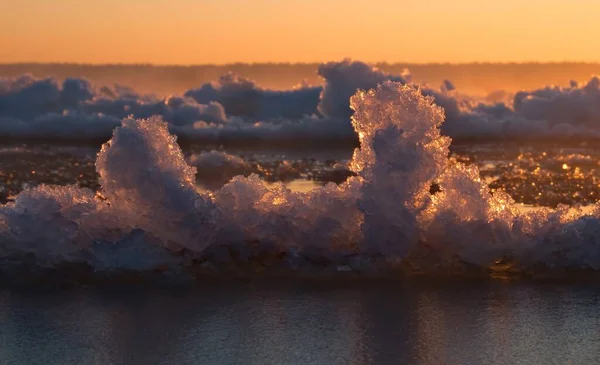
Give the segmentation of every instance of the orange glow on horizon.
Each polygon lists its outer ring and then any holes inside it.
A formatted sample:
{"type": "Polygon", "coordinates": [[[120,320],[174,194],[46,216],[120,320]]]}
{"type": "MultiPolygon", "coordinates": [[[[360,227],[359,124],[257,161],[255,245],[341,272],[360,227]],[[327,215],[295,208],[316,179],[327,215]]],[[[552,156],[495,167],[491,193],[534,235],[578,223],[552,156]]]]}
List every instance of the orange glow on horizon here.
{"type": "Polygon", "coordinates": [[[247,62],[316,62],[349,58],[370,62],[474,62],[575,61],[600,62],[600,50],[595,45],[599,32],[595,25],[600,3],[594,0],[528,0],[506,0],[500,1],[458,0],[453,2],[445,0],[255,0],[106,0],[102,1],[52,0],[22,0],[7,2],[0,13],[4,31],[0,33],[0,62],[150,63],[157,64],[191,64],[247,62]]]}

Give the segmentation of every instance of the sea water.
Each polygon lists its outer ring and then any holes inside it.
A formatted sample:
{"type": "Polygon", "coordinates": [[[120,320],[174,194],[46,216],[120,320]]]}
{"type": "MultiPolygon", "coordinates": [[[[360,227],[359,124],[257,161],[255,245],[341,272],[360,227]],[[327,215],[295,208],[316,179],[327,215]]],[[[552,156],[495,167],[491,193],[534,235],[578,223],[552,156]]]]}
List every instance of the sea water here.
{"type": "Polygon", "coordinates": [[[592,364],[600,362],[600,291],[596,286],[491,282],[355,282],[349,283],[282,281],[247,283],[226,281],[202,285],[194,291],[181,291],[150,289],[82,289],[64,292],[0,292],[0,362],[4,365],[73,365],[86,364],[121,365],[173,364],[234,365],[317,365],[348,364],[362,365],[415,364],[446,365],[481,364],[592,364]]]}

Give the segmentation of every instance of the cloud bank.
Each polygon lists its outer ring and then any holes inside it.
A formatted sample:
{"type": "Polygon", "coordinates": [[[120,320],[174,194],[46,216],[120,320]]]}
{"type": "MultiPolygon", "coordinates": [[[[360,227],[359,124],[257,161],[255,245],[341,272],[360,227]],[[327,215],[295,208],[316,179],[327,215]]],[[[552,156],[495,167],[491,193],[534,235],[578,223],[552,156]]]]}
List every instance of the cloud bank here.
{"type": "MultiPolygon", "coordinates": [[[[321,65],[316,71],[323,80],[323,86],[302,86],[289,90],[272,90],[264,88],[252,81],[229,73],[218,80],[187,91],[181,96],[162,97],[140,94],[129,88],[117,85],[97,86],[84,79],[70,78],[60,81],[55,78],[38,79],[29,74],[14,78],[0,78],[0,138],[62,140],[81,142],[96,140],[107,140],[124,117],[142,118],[159,117],[167,123],[170,131],[187,141],[223,143],[302,143],[326,141],[351,144],[358,140],[349,120],[353,113],[348,99],[359,90],[369,90],[386,81],[412,85],[409,73],[398,75],[387,73],[362,62],[345,60],[321,65]]],[[[463,94],[448,79],[439,87],[416,85],[423,95],[433,97],[435,103],[444,109],[445,121],[441,132],[457,140],[487,140],[551,138],[596,138],[600,136],[600,79],[593,77],[590,81],[581,85],[573,81],[569,87],[548,87],[516,93],[512,102],[493,103],[463,94]]]]}

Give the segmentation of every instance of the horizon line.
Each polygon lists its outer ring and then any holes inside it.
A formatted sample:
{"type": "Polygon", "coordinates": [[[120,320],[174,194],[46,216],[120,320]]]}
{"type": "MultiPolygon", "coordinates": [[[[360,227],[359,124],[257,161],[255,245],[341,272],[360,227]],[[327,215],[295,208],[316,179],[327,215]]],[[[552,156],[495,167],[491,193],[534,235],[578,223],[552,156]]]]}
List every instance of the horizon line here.
{"type": "MultiPolygon", "coordinates": [[[[219,67],[238,66],[287,65],[292,66],[313,65],[317,65],[335,61],[294,62],[242,62],[220,63],[175,64],[166,64],[146,62],[134,63],[100,63],[66,62],[57,61],[49,62],[28,61],[12,62],[4,62],[0,61],[0,67],[7,66],[40,65],[75,66],[102,67],[111,66],[130,67],[134,66],[157,67],[219,67]]],[[[375,66],[386,65],[440,66],[462,66],[485,65],[507,66],[522,65],[562,65],[566,64],[581,65],[600,65],[600,61],[484,61],[454,62],[396,62],[381,61],[377,62],[364,62],[375,66]]]]}

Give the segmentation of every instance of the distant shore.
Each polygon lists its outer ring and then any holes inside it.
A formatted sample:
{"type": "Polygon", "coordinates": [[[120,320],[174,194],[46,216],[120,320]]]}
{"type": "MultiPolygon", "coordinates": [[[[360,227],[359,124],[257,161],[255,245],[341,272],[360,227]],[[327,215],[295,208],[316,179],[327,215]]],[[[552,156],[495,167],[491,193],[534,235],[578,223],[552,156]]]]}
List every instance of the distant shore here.
{"type": "MultiPolygon", "coordinates": [[[[16,77],[28,72],[38,77],[57,77],[61,79],[68,77],[85,77],[98,84],[111,84],[116,83],[132,87],[142,92],[162,94],[179,94],[185,90],[215,80],[227,72],[232,72],[254,80],[265,87],[275,89],[288,89],[302,83],[317,85],[322,82],[316,72],[319,63],[272,63],[250,64],[238,63],[222,65],[188,65],[114,64],[37,63],[15,63],[11,64],[0,64],[0,77],[16,77]]],[[[600,74],[600,63],[557,62],[553,63],[532,63],[471,63],[461,64],[439,63],[425,64],[403,63],[381,63],[376,66],[387,72],[398,74],[408,69],[415,81],[428,83],[437,86],[445,80],[451,80],[460,92],[476,94],[487,94],[500,90],[512,92],[522,89],[538,88],[548,84],[568,85],[570,80],[588,80],[591,75],[600,74]]]]}

